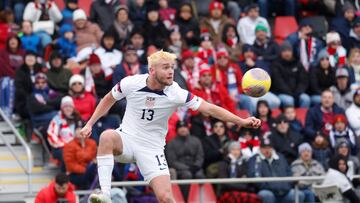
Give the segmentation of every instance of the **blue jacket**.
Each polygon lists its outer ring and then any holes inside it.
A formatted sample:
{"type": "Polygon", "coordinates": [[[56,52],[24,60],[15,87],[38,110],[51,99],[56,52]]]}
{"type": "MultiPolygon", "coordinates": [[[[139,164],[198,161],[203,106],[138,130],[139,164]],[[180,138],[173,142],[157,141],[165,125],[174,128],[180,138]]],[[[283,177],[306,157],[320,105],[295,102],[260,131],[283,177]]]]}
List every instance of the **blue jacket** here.
{"type": "MultiPolygon", "coordinates": [[[[279,153],[275,153],[273,156],[273,160],[270,165],[266,158],[262,158],[262,155],[257,154],[250,159],[248,163],[248,177],[283,177],[292,176],[290,168],[284,156],[279,153]]],[[[256,183],[256,187],[260,190],[270,190],[277,196],[282,196],[287,194],[291,189],[293,185],[289,182],[263,182],[261,183],[256,183]]]]}
{"type": "MultiPolygon", "coordinates": [[[[309,109],[308,113],[307,111],[305,126],[304,133],[305,131],[305,139],[310,142],[314,140],[316,133],[316,132],[320,131],[324,124],[323,121],[323,114],[321,110],[321,105],[317,105],[309,109]]],[[[341,108],[334,104],[333,109],[334,114],[345,114],[345,113],[344,109],[341,108]]]]}
{"type": "Polygon", "coordinates": [[[57,39],[56,43],[59,47],[60,48],[59,51],[61,54],[65,59],[73,57],[75,57],[77,54],[76,48],[77,48],[75,40],[69,40],[64,37],[64,34],[67,32],[72,32],[73,29],[71,25],[67,24],[65,24],[61,26],[60,30],[60,34],[61,36],[57,39]]]}
{"type": "MultiPolygon", "coordinates": [[[[113,85],[115,85],[124,78],[130,75],[125,71],[125,66],[127,66],[128,65],[124,63],[126,62],[122,62],[121,64],[117,65],[113,73],[112,82],[113,80],[113,85]]],[[[140,64],[140,74],[143,74],[148,72],[147,66],[140,64]]]]}
{"type": "Polygon", "coordinates": [[[22,35],[21,38],[22,47],[27,51],[31,51],[36,53],[39,54],[42,52],[40,51],[42,47],[41,46],[41,40],[39,36],[33,33],[34,34],[28,35],[22,35]]]}

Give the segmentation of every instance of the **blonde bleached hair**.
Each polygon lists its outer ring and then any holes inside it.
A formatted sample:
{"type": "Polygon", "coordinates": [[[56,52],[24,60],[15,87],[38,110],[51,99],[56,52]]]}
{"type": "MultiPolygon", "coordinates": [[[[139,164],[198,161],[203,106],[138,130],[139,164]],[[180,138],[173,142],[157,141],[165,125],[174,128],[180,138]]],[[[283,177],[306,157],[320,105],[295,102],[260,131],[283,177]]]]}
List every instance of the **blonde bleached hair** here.
{"type": "Polygon", "coordinates": [[[162,50],[161,50],[154,53],[147,57],[148,63],[148,68],[149,70],[151,66],[152,67],[156,64],[163,60],[169,60],[173,61],[177,58],[175,54],[167,52],[162,50]]]}

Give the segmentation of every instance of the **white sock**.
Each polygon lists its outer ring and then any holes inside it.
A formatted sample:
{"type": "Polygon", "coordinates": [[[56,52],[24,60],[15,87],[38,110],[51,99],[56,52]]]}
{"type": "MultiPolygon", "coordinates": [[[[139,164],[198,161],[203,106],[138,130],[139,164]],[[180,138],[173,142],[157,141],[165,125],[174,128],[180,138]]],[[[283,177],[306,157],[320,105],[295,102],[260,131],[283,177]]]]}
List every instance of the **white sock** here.
{"type": "Polygon", "coordinates": [[[97,161],[98,171],[99,181],[101,189],[102,192],[110,197],[111,183],[112,172],[114,167],[114,158],[113,154],[107,154],[109,155],[105,155],[97,156],[97,161]]]}

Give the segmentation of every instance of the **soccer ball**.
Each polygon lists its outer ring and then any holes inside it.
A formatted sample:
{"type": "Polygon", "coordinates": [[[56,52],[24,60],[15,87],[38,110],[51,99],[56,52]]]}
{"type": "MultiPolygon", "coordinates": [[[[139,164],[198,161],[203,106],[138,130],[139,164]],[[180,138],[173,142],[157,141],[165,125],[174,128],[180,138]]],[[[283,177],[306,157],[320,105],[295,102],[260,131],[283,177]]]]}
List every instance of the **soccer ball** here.
{"type": "Polygon", "coordinates": [[[244,94],[245,94],[252,97],[260,97],[264,95],[269,91],[271,84],[271,79],[268,73],[264,70],[260,68],[254,68],[249,70],[243,75],[242,82],[242,86],[244,94]]]}

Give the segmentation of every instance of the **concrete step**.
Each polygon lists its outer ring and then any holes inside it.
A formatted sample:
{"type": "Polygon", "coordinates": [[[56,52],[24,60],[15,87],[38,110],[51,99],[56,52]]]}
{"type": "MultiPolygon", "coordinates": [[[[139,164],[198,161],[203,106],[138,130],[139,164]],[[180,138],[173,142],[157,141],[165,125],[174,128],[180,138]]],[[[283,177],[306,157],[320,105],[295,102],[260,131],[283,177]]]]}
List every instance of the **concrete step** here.
{"type": "MultiPolygon", "coordinates": [[[[28,176],[23,171],[21,167],[13,168],[5,168],[1,167],[0,170],[0,194],[15,193],[20,193],[28,191],[28,176]]],[[[31,186],[32,190],[36,192],[51,181],[60,170],[55,168],[53,169],[48,169],[41,167],[34,167],[33,172],[31,176],[31,186]]]]}
{"type": "MultiPolygon", "coordinates": [[[[6,146],[0,146],[0,201],[2,199],[1,195],[4,195],[12,193],[26,193],[28,190],[28,177],[16,159],[10,151],[6,146]]],[[[47,185],[55,176],[60,170],[59,168],[55,167],[44,167],[44,163],[42,159],[42,152],[43,154],[42,146],[38,144],[30,144],[31,151],[33,156],[34,166],[32,169],[31,182],[31,187],[33,191],[37,192],[43,187],[47,185]]],[[[14,152],[18,157],[23,166],[27,168],[27,162],[28,158],[26,155],[25,147],[16,145],[12,147],[14,152]]]]}
{"type": "MultiPolygon", "coordinates": [[[[3,183],[0,183],[0,195],[4,194],[17,193],[27,193],[28,191],[28,189],[27,180],[20,180],[14,181],[16,180],[12,181],[3,181],[3,183]]],[[[42,188],[49,184],[53,179],[54,178],[33,178],[31,181],[31,189],[33,193],[36,193],[42,189],[40,188],[42,188]]]]}
{"type": "MultiPolygon", "coordinates": [[[[32,153],[33,158],[34,166],[43,166],[49,157],[44,151],[41,144],[30,144],[30,148],[32,153]]],[[[0,149],[0,164],[8,164],[11,166],[20,166],[17,161],[16,159],[10,151],[6,146],[1,146],[0,149]]],[[[21,163],[26,164],[23,166],[26,166],[28,158],[24,147],[15,145],[12,146],[15,154],[19,156],[21,163]]]]}

